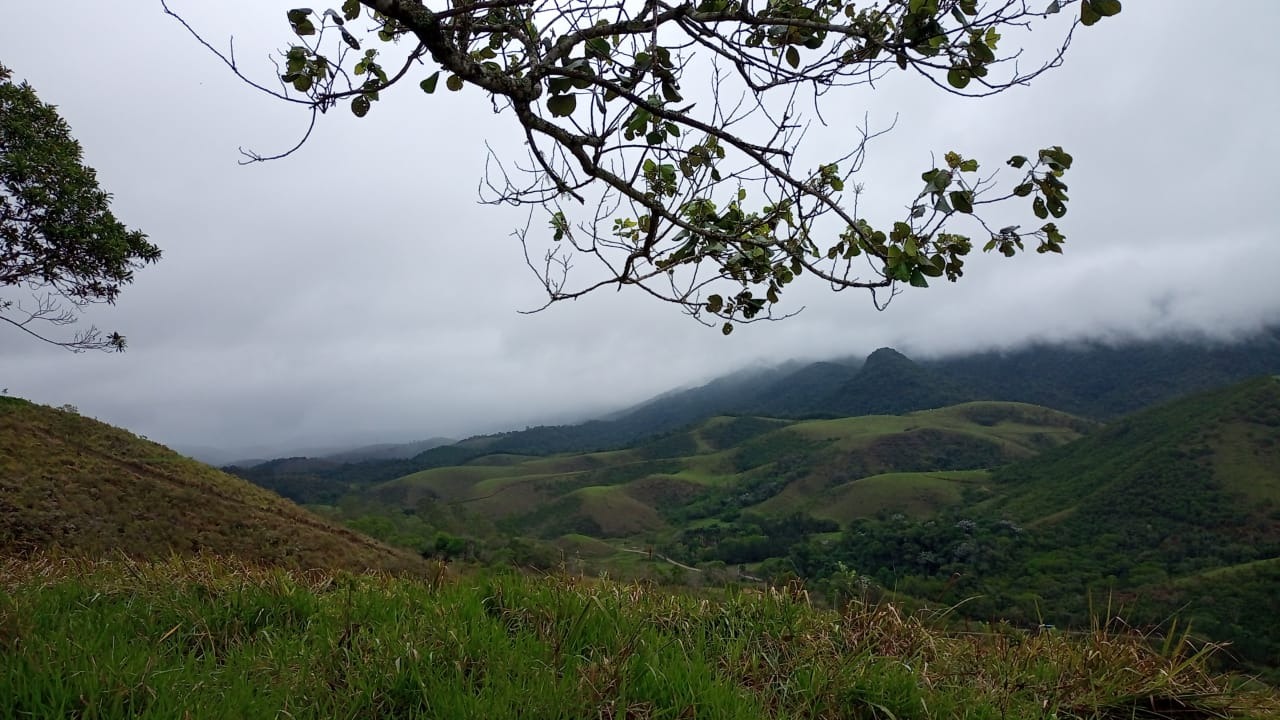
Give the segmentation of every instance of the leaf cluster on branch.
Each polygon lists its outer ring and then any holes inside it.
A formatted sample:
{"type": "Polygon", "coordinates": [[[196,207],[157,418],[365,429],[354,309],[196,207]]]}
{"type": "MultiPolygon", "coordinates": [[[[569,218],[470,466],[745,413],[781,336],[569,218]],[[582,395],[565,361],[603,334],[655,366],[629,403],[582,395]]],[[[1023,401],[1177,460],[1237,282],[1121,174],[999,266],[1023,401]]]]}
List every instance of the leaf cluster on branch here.
{"type": "MultiPolygon", "coordinates": [[[[296,39],[280,53],[279,88],[257,87],[312,109],[313,117],[342,103],[364,118],[391,87],[415,85],[425,93],[474,87],[487,94],[497,111],[509,114],[525,141],[526,159],[493,158],[481,188],[485,201],[543,208],[550,214],[545,236],[527,225],[515,233],[551,304],[609,287],[634,286],[730,333],[734,324],[773,317],[785,287],[807,275],[838,289],[867,288],[881,308],[904,286],[926,287],[933,278],[959,279],[974,245],[1010,256],[1030,245],[1038,252],[1060,253],[1065,237],[1054,221],[1065,215],[1071,155],[1056,145],[1009,158],[1001,177],[955,151],[921,174],[923,188],[905,201],[902,216],[875,225],[858,210],[862,186],[852,181],[876,132],[856,127],[849,145],[814,164],[801,159],[804,134],[834,92],[874,84],[890,72],[912,72],[944,92],[979,98],[1025,84],[1061,63],[1075,26],[1120,13],[1120,0],[1056,0],[1033,7],[1028,0],[683,0],[442,0],[438,6],[414,0],[346,0],[336,9],[293,8],[285,14],[296,39]],[[1079,13],[1048,60],[1026,67],[1001,38],[1071,8],[1079,13]],[[994,205],[1027,198],[1038,222],[1029,229],[990,220],[994,205]]],[[[218,53],[238,75],[235,58],[218,53]]]]}

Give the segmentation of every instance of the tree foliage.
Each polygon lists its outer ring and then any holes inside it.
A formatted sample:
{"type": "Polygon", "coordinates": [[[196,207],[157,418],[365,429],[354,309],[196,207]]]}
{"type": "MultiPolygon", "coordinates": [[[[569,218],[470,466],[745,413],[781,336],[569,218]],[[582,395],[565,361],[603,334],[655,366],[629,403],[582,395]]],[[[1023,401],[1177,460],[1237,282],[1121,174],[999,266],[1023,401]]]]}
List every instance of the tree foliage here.
{"type": "Polygon", "coordinates": [[[110,211],[110,196],[99,188],[94,170],[82,164],[82,149],[54,107],[40,101],[31,85],[13,83],[10,71],[0,65],[0,290],[17,290],[31,294],[28,300],[11,299],[0,295],[0,320],[37,338],[77,351],[88,349],[125,349],[125,338],[117,332],[105,333],[92,326],[67,338],[55,338],[40,332],[41,322],[60,327],[76,323],[79,310],[93,303],[114,303],[123,287],[132,281],[134,269],[159,260],[161,251],[140,232],[126,228],[110,211]]]}
{"type": "MultiPolygon", "coordinates": [[[[551,303],[630,284],[731,332],[734,323],[773,317],[784,288],[806,274],[837,289],[867,288],[880,308],[904,286],[926,287],[933,278],[959,279],[974,245],[1012,257],[1030,243],[1038,252],[1060,253],[1065,238],[1055,221],[1065,215],[1071,154],[1055,145],[1010,157],[998,174],[955,151],[921,174],[922,188],[905,202],[901,217],[874,222],[859,211],[860,186],[852,181],[874,131],[850,126],[851,142],[816,163],[806,160],[805,131],[838,89],[873,84],[893,71],[911,71],[945,92],[981,98],[1025,83],[1060,63],[1076,24],[1090,25],[1121,11],[1119,0],[1057,0],[1032,8],[1028,0],[886,0],[869,4],[840,0],[444,0],[438,8],[413,0],[344,0],[338,8],[288,10],[287,19],[296,39],[280,53],[280,88],[258,87],[311,108],[313,116],[343,103],[363,118],[391,87],[416,85],[426,93],[475,87],[516,122],[529,156],[520,162],[494,157],[483,186],[489,202],[545,207],[549,214],[545,238],[528,226],[517,233],[551,303]],[[1067,9],[1079,11],[1057,52],[1033,67],[1002,41],[1002,33],[1021,32],[1067,9]],[[993,220],[995,205],[1014,199],[1027,203],[1036,223],[1026,226],[993,220]]],[[[234,57],[221,56],[238,73],[234,57]]]]}

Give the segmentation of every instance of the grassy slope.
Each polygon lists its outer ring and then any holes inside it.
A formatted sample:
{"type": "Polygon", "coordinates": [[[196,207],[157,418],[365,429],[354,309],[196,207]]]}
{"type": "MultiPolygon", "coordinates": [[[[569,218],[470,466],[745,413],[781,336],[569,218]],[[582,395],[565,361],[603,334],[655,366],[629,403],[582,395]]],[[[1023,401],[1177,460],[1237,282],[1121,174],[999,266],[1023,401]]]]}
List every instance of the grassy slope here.
{"type": "Polygon", "coordinates": [[[892,607],[851,603],[839,614],[814,609],[796,592],[740,593],[715,601],[634,586],[556,576],[505,575],[419,581],[313,574],[304,577],[208,562],[171,561],[155,565],[90,564],[36,560],[0,563],[0,717],[191,718],[291,717],[296,718],[684,718],[748,720],[778,718],[953,720],[1171,717],[1272,718],[1277,708],[1274,691],[1237,689],[1230,679],[1211,674],[1177,642],[1161,652],[1139,638],[1098,630],[1079,638],[1052,633],[951,634],[892,607]]]}
{"type": "Polygon", "coordinates": [[[712,419],[692,429],[637,448],[608,452],[521,459],[510,455],[416,473],[372,488],[365,496],[392,508],[414,508],[425,500],[457,505],[507,524],[510,529],[553,537],[565,532],[582,532],[600,537],[624,537],[664,528],[664,513],[713,492],[732,493],[763,478],[783,478],[775,496],[753,505],[752,510],[774,515],[804,510],[842,521],[900,505],[919,511],[958,501],[960,490],[980,476],[944,472],[982,468],[1029,456],[1079,437],[1090,424],[1046,408],[1012,403],[979,402],[900,416],[880,416],[796,422],[754,417],[712,419]],[[901,479],[902,497],[896,499],[892,479],[901,479]],[[899,471],[920,473],[918,477],[883,475],[899,471]]]}
{"type": "Polygon", "coordinates": [[[246,560],[300,567],[401,570],[421,569],[421,560],[404,551],[392,549],[347,529],[329,524],[276,495],[120,429],[68,412],[5,397],[0,399],[0,549],[25,552],[57,546],[63,550],[92,555],[124,554],[133,557],[162,557],[172,553],[207,553],[238,556],[246,560]]]}
{"type": "Polygon", "coordinates": [[[1125,418],[1088,437],[994,473],[1002,499],[992,505],[1009,516],[1029,523],[1061,515],[1063,522],[1093,523],[1102,517],[1118,523],[1154,515],[1187,523],[1205,524],[1227,533],[1257,531],[1280,539],[1280,525],[1273,516],[1280,507],[1280,379],[1265,377],[1228,388],[1198,395],[1125,418]],[[1066,512],[1078,508],[1088,512],[1066,512]]]}
{"type": "Polygon", "coordinates": [[[1265,377],[1231,387],[1201,394],[1125,418],[1084,439],[994,472],[992,485],[999,496],[977,508],[990,516],[1015,518],[1044,539],[1045,548],[1026,560],[1027,567],[1048,567],[1064,587],[1091,585],[1124,601],[1129,616],[1140,622],[1158,622],[1175,613],[1208,637],[1232,642],[1238,656],[1275,674],[1280,664],[1280,544],[1280,379],[1265,377]]]}

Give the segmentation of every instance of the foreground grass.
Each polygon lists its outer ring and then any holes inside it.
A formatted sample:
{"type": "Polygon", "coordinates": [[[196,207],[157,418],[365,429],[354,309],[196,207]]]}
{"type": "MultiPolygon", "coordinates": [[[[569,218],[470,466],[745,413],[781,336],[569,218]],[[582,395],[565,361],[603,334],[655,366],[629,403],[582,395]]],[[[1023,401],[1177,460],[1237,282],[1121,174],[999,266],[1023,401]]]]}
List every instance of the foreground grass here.
{"type": "Polygon", "coordinates": [[[45,559],[0,561],[0,718],[159,718],[1015,718],[1272,717],[1274,697],[1234,690],[1176,642],[1162,648],[1102,629],[1079,639],[1050,634],[947,634],[888,606],[851,605],[842,614],[813,609],[801,592],[738,593],[716,601],[601,581],[511,574],[418,580],[371,576],[286,573],[208,559],[143,564],[45,559]]]}

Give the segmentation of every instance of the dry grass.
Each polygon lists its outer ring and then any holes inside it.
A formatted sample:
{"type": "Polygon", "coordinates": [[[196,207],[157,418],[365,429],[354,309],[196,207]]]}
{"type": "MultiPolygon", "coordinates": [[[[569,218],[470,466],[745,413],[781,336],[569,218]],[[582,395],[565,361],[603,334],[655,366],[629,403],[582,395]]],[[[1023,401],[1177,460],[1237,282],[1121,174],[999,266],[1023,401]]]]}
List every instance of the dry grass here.
{"type": "Polygon", "coordinates": [[[422,561],[412,553],[387,547],[351,530],[328,523],[268,491],[184,457],[146,439],[77,414],[9,398],[0,398],[0,546],[11,552],[36,552],[54,547],[85,556],[118,555],[141,558],[208,553],[297,568],[406,571],[421,571],[422,561]]]}

